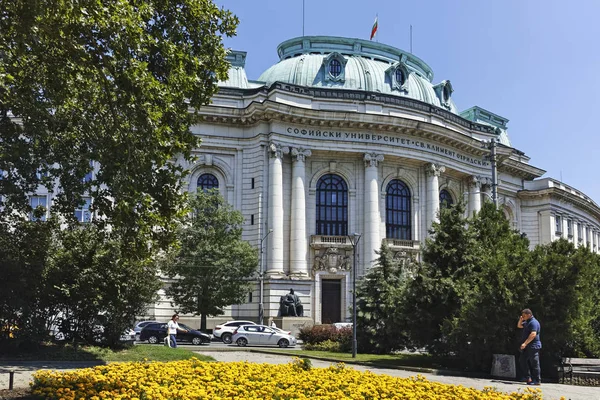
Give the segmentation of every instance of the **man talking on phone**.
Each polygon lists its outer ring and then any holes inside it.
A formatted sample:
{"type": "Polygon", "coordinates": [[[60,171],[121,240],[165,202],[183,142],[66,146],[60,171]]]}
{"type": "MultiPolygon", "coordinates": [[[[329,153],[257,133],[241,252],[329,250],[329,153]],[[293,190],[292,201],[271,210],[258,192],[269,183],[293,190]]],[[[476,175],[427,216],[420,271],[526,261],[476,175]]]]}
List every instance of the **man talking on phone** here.
{"type": "Polygon", "coordinates": [[[523,329],[520,348],[521,354],[519,359],[521,371],[523,375],[523,381],[530,385],[541,385],[541,376],[539,356],[539,352],[542,347],[540,336],[540,325],[533,315],[531,309],[523,309],[517,325],[518,328],[523,329]]]}

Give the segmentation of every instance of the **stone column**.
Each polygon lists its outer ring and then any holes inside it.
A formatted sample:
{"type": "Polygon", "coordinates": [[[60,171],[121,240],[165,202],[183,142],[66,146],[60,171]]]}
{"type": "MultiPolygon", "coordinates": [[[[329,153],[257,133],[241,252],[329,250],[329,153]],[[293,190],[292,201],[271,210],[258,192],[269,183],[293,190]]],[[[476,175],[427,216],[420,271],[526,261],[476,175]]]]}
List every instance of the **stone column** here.
{"type": "Polygon", "coordinates": [[[579,221],[573,220],[572,224],[573,228],[573,243],[575,247],[579,247],[579,231],[578,231],[580,223],[579,221]]]}
{"type": "Polygon", "coordinates": [[[283,245],[284,241],[283,224],[283,187],[282,162],[283,154],[289,153],[289,148],[275,143],[271,142],[268,149],[270,158],[269,163],[269,170],[268,221],[268,225],[273,231],[269,239],[266,273],[269,275],[284,275],[283,264],[283,245]]]}
{"type": "Polygon", "coordinates": [[[587,246],[587,229],[585,224],[582,224],[582,244],[583,246],[587,246]]]}
{"type": "Polygon", "coordinates": [[[568,220],[567,216],[562,216],[562,237],[568,240],[569,240],[568,235],[568,220]]]}
{"type": "Polygon", "coordinates": [[[481,208],[481,196],[480,192],[481,188],[481,182],[479,177],[475,176],[471,176],[468,181],[469,187],[469,199],[468,203],[469,217],[473,217],[473,214],[479,212],[481,208]]]}
{"type": "Polygon", "coordinates": [[[363,259],[364,265],[364,271],[372,266],[377,256],[375,252],[379,250],[381,245],[380,230],[379,193],[378,170],[378,163],[383,161],[385,157],[381,154],[371,153],[364,154],[365,170],[365,204],[364,231],[363,235],[365,255],[363,259]]]}
{"type": "Polygon", "coordinates": [[[426,166],[427,186],[426,184],[427,198],[427,216],[426,222],[427,232],[430,229],[434,221],[439,221],[439,176],[445,171],[445,167],[431,163],[426,166]]]}
{"type": "Polygon", "coordinates": [[[311,150],[300,148],[292,148],[291,153],[293,162],[292,175],[291,223],[290,242],[291,251],[290,254],[290,274],[295,275],[308,276],[308,270],[306,257],[307,251],[306,218],[305,179],[305,158],[311,155],[311,150]]]}

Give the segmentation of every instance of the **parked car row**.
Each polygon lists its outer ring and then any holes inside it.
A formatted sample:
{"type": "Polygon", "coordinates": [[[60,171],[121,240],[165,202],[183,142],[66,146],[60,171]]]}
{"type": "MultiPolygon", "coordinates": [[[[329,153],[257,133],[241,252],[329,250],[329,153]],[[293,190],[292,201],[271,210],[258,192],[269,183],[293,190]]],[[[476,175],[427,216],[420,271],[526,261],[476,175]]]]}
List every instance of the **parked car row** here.
{"type": "MultiPolygon", "coordinates": [[[[244,347],[248,345],[276,345],[283,348],[297,345],[297,340],[290,332],[274,327],[259,325],[251,321],[239,320],[234,320],[215,326],[213,333],[214,338],[220,339],[226,344],[234,343],[240,346],[244,347]]],[[[163,343],[164,339],[167,335],[167,323],[155,321],[139,321],[134,328],[138,341],[147,341],[151,344],[163,343]]],[[[193,329],[184,324],[179,323],[179,327],[189,332],[177,332],[177,342],[189,342],[195,345],[208,344],[211,340],[211,336],[198,330],[193,329]]]]}

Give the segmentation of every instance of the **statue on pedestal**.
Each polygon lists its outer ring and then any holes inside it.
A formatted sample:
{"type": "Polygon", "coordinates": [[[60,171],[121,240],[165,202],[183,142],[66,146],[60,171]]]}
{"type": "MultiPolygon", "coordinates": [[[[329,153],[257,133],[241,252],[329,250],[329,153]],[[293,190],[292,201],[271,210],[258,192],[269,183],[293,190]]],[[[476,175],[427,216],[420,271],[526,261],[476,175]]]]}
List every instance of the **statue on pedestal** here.
{"type": "Polygon", "coordinates": [[[290,293],[280,297],[280,301],[279,316],[284,316],[303,317],[303,307],[299,296],[295,294],[293,289],[290,289],[290,293]]]}

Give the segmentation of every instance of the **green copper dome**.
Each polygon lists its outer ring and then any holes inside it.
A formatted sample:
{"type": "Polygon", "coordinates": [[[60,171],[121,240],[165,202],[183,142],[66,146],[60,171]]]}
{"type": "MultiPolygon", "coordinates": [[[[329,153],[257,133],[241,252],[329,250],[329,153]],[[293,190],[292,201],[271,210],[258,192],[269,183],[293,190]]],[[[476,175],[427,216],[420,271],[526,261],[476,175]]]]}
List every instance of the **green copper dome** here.
{"type": "Polygon", "coordinates": [[[278,46],[279,62],[268,69],[257,79],[269,85],[275,81],[305,86],[328,87],[376,92],[412,98],[447,109],[452,112],[458,112],[451,98],[452,87],[449,81],[443,81],[436,85],[432,85],[433,71],[425,62],[409,53],[387,45],[359,39],[323,36],[304,36],[285,41],[278,46]]]}

